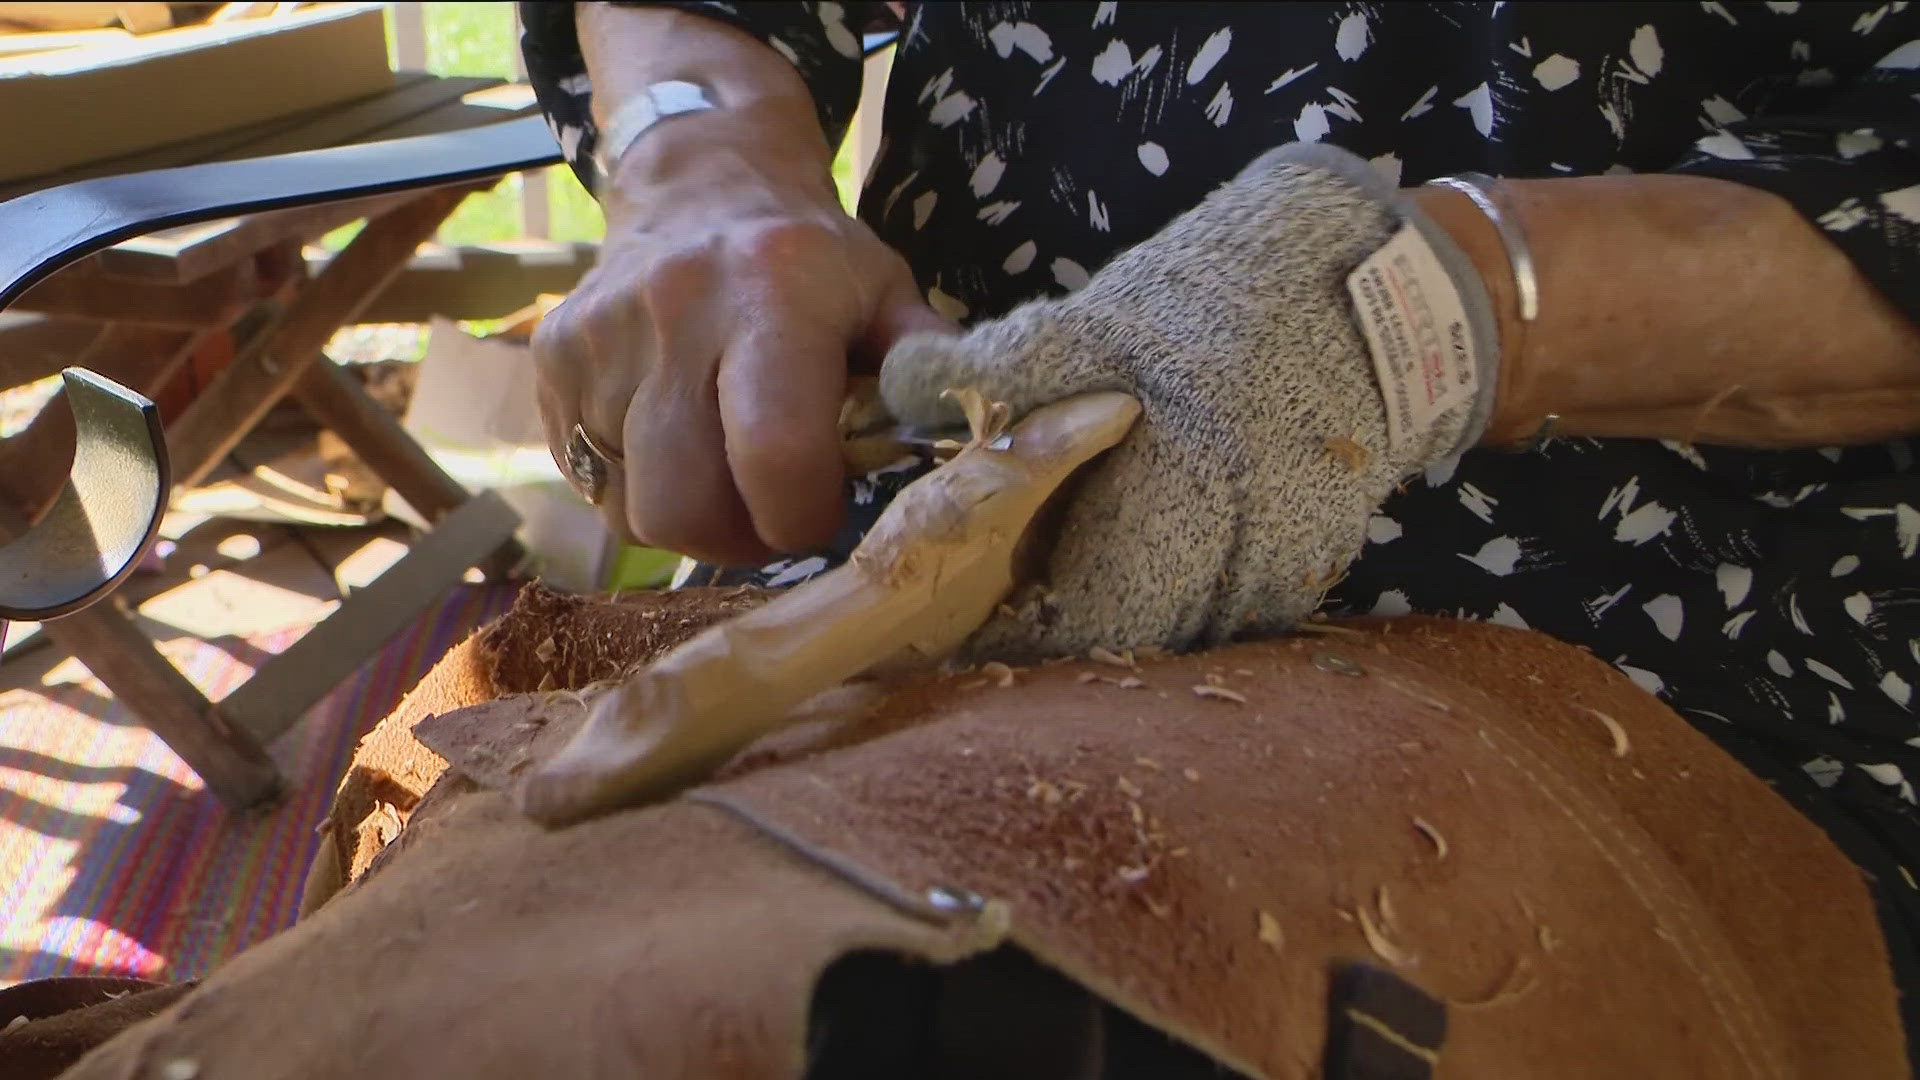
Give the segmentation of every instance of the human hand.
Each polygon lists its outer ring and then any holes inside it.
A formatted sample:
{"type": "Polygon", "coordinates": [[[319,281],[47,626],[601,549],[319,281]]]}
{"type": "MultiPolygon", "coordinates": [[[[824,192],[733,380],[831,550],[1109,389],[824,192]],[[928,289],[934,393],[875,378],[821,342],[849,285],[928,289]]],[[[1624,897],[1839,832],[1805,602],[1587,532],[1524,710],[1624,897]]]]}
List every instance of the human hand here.
{"type": "Polygon", "coordinates": [[[1030,303],[957,339],[910,338],[886,356],[880,390],[892,414],[909,423],[947,423],[953,407],[939,396],[948,387],[971,387],[1018,413],[1083,390],[1122,390],[1141,398],[1145,416],[1128,439],[1095,465],[1067,508],[1042,582],[968,641],[971,655],[1015,658],[1082,653],[1094,646],[1186,648],[1252,630],[1276,630],[1307,616],[1358,553],[1370,514],[1405,475],[1470,447],[1481,433],[1497,380],[1498,336],[1486,290],[1465,256],[1363,161],[1333,147],[1292,145],[1271,151],[1151,239],[1121,254],[1069,298],[1030,303]],[[1384,346],[1395,364],[1386,395],[1348,287],[1348,275],[1393,241],[1363,274],[1384,324],[1458,349],[1384,346]],[[1419,275],[1398,255],[1423,260],[1418,247],[1438,257],[1419,275]]]}
{"type": "Polygon", "coordinates": [[[903,259],[839,206],[830,179],[794,170],[783,146],[745,130],[729,138],[726,119],[706,114],[684,125],[702,125],[688,147],[682,134],[663,128],[622,163],[622,176],[607,196],[608,234],[597,265],[538,329],[533,342],[542,417],[555,459],[566,472],[569,440],[576,424],[612,458],[599,504],[616,531],[639,542],[715,562],[738,564],[823,544],[833,535],[843,512],[839,417],[850,359],[877,359],[903,333],[952,329],[926,306],[903,259]]]}

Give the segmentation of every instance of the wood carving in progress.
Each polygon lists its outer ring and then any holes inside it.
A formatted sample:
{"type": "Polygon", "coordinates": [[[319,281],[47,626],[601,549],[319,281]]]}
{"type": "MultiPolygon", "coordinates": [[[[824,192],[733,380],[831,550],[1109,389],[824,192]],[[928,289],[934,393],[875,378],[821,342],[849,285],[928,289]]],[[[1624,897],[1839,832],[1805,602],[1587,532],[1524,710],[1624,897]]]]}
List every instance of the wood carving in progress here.
{"type": "Polygon", "coordinates": [[[1121,393],[1092,393],[1043,407],[1003,434],[1004,413],[960,394],[974,437],[952,460],[900,492],[847,563],[748,613],[709,629],[588,703],[589,715],[573,739],[549,759],[533,765],[518,791],[520,809],[543,824],[558,826],[616,808],[662,798],[702,778],[820,692],[875,669],[937,663],[984,623],[1014,587],[1016,555],[1029,526],[1054,492],[1077,468],[1124,437],[1141,409],[1136,399],[1121,393]]]}

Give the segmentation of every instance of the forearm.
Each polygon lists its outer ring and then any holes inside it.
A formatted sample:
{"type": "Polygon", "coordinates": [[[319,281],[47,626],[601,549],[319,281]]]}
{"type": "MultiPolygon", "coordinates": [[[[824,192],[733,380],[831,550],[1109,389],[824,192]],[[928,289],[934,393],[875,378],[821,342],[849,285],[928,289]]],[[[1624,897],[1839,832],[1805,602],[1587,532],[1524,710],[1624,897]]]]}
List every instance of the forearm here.
{"type": "Polygon", "coordinates": [[[1508,257],[1490,223],[1462,194],[1443,188],[1419,188],[1414,197],[1457,239],[1481,271],[1502,320],[1503,373],[1486,444],[1509,445],[1536,432],[1550,413],[1562,434],[1683,438],[1748,445],[1805,445],[1867,441],[1920,431],[1920,329],[1893,307],[1819,231],[1776,195],[1727,181],[1675,174],[1504,181],[1498,194],[1505,213],[1515,216],[1533,253],[1541,293],[1537,320],[1521,324],[1508,257]]]}
{"type": "Polygon", "coordinates": [[[582,55],[594,87],[593,116],[603,134],[620,108],[658,82],[681,79],[701,85],[715,109],[671,117],[648,131],[610,163],[600,196],[610,219],[616,223],[650,215],[661,205],[660,188],[670,186],[683,191],[725,191],[737,200],[758,191],[772,200],[798,195],[813,201],[835,202],[830,153],[807,87],[790,63],[766,44],[723,22],[671,9],[578,3],[575,14],[582,55]]]}

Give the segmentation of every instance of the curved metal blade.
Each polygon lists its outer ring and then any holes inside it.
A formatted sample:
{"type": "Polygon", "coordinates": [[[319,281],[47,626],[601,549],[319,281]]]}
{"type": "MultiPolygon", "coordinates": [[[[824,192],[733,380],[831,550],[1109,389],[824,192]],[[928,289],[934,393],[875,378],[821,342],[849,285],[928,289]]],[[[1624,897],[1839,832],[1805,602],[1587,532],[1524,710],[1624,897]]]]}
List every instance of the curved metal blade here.
{"type": "Polygon", "coordinates": [[[40,522],[0,548],[0,619],[42,620],[72,613],[105,595],[135,568],[154,539],[168,501],[170,478],[163,428],[155,404],[133,391],[85,369],[69,368],[62,372],[66,400],[74,416],[77,446],[69,480],[40,522]]]}

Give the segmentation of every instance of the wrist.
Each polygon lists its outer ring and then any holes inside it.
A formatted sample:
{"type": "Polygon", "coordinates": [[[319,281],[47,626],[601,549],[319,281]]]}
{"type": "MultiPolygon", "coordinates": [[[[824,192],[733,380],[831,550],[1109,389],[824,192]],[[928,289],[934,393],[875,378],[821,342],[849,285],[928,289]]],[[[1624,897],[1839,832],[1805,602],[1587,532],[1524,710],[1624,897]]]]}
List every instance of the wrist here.
{"type": "Polygon", "coordinates": [[[1526,329],[1513,261],[1507,246],[1492,220],[1471,198],[1459,190],[1442,186],[1421,186],[1402,193],[1450,237],[1476,270],[1491,304],[1496,324],[1500,359],[1498,383],[1481,391],[1493,395],[1488,422],[1479,442],[1483,446],[1510,446],[1538,432],[1548,413],[1539,407],[1525,380],[1526,329]]]}
{"type": "Polygon", "coordinates": [[[839,211],[839,198],[831,174],[831,156],[808,104],[779,102],[764,102],[735,108],[714,109],[668,117],[628,145],[603,178],[599,195],[610,226],[695,211],[701,206],[724,205],[731,210],[793,206],[839,211]]]}

